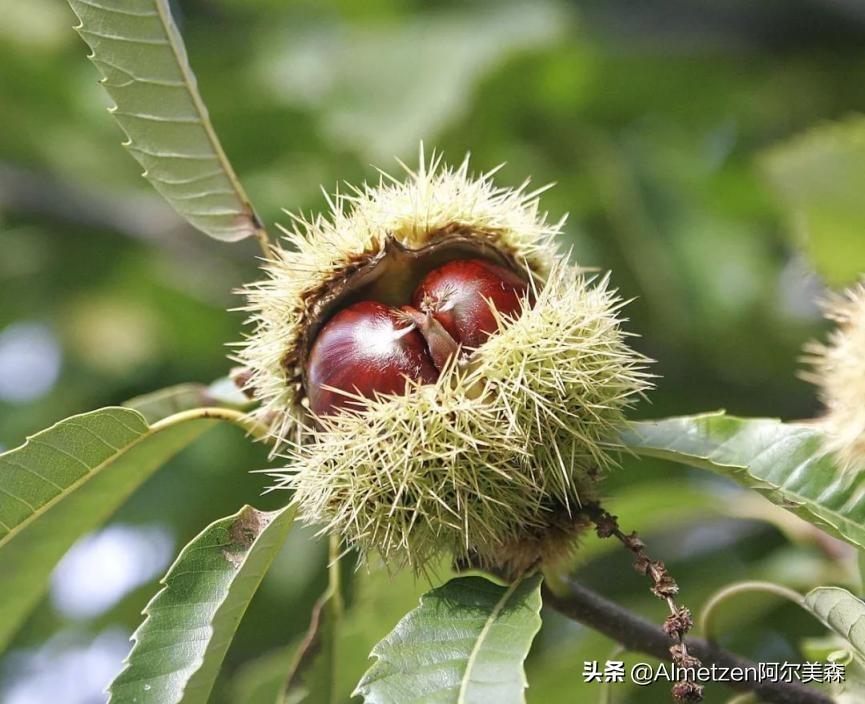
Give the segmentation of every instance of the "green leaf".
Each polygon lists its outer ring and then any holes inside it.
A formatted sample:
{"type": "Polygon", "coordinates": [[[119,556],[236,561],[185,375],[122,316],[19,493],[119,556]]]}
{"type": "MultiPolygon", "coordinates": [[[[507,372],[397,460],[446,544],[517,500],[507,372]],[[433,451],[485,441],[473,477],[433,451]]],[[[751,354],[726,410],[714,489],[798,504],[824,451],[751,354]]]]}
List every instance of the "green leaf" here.
{"type": "Polygon", "coordinates": [[[44,593],[53,567],[78,538],[99,526],[139,486],[159,467],[178,451],[189,444],[217,421],[196,419],[175,423],[168,420],[149,426],[138,412],[122,408],[106,408],[66,419],[28,439],[25,444],[0,455],[0,579],[4,594],[0,602],[0,647],[4,646],[44,593]]]}
{"type": "Polygon", "coordinates": [[[845,284],[854,281],[865,269],[865,210],[862,206],[861,195],[865,189],[865,117],[860,116],[841,122],[820,126],[772,150],[764,156],[763,165],[771,185],[792,216],[795,231],[806,247],[817,269],[833,284],[845,284]]]}
{"type": "Polygon", "coordinates": [[[786,424],[774,419],[745,419],[714,413],[633,423],[622,432],[622,443],[636,454],[662,458],[712,471],[758,491],[774,502],[860,548],[865,546],[865,474],[844,472],[823,448],[823,435],[816,428],[798,424],[786,424]]]}
{"type": "Polygon", "coordinates": [[[217,405],[240,409],[250,405],[250,400],[241,393],[231,380],[226,378],[218,380],[209,385],[194,383],[179,384],[133,398],[125,402],[124,406],[135,410],[142,414],[148,422],[152,423],[173,414],[192,409],[217,405]]]}
{"type": "MultiPolygon", "coordinates": [[[[340,683],[338,692],[346,700],[369,667],[369,654],[372,648],[387,635],[405,614],[417,606],[419,600],[431,585],[425,580],[420,580],[410,570],[403,570],[391,575],[384,567],[358,571],[353,584],[353,602],[341,622],[339,632],[339,668],[337,675],[340,683]]],[[[451,561],[442,559],[430,567],[429,574],[437,577],[439,583],[454,576],[451,561]]]]}
{"type": "Polygon", "coordinates": [[[367,672],[355,691],[368,702],[467,703],[472,702],[505,704],[523,702],[526,683],[523,664],[535,635],[540,627],[540,575],[535,575],[504,588],[480,577],[466,577],[455,579],[423,596],[420,605],[401,620],[392,632],[373,649],[372,654],[378,660],[367,672]]]}
{"type": "MultiPolygon", "coordinates": [[[[352,573],[352,603],[349,609],[337,608],[330,599],[330,589],[325,594],[328,598],[316,619],[312,619],[304,638],[255,660],[241,669],[232,681],[230,701],[240,704],[292,704],[325,701],[345,702],[350,700],[350,694],[368,668],[368,653],[417,602],[424,590],[423,585],[411,571],[403,570],[392,574],[380,566],[352,573]],[[323,672],[329,672],[333,681],[320,686],[315,685],[323,672]],[[319,643],[318,653],[310,657],[309,644],[319,643]],[[301,651],[307,652],[304,663],[299,660],[301,651]],[[336,665],[332,667],[323,666],[328,660],[336,665]]],[[[451,566],[447,560],[430,568],[432,575],[451,575],[451,566]]]]}
{"type": "Polygon", "coordinates": [[[146,618],[133,636],[134,644],[127,659],[127,666],[110,685],[110,703],[190,704],[207,702],[226,652],[241,620],[262,579],[289,532],[294,516],[293,506],[266,514],[246,505],[238,513],[212,523],[184,548],[163,579],[164,588],[153,598],[144,611],[146,618]]]}
{"type": "Polygon", "coordinates": [[[80,21],[77,30],[92,51],[90,57],[103,76],[102,84],[115,103],[111,111],[128,137],[125,145],[145,170],[144,175],[182,217],[204,233],[219,240],[234,241],[259,233],[261,226],[218,140],[201,97],[179,32],[172,18],[168,0],[68,0],[80,21]]]}
{"type": "Polygon", "coordinates": [[[805,595],[804,606],[829,628],[849,642],[855,652],[856,657],[861,661],[865,661],[865,603],[845,589],[837,587],[817,587],[805,595]]]}

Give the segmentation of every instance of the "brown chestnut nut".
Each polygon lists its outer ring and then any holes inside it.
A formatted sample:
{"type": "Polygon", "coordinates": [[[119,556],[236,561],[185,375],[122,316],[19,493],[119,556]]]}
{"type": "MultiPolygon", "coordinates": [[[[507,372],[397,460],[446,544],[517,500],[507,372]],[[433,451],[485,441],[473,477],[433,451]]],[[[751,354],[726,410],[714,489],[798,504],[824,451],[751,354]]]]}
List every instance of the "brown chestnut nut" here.
{"type": "Polygon", "coordinates": [[[431,384],[437,380],[438,374],[423,337],[409,317],[398,309],[373,301],[363,301],[354,304],[337,313],[323,327],[313,343],[307,362],[306,389],[311,411],[318,415],[326,415],[343,408],[358,408],[358,401],[336,390],[372,399],[375,394],[403,393],[408,380],[431,384]]]}
{"type": "Polygon", "coordinates": [[[414,307],[433,316],[456,342],[470,349],[480,346],[497,328],[497,323],[490,306],[490,302],[500,314],[513,315],[518,313],[528,290],[528,283],[517,274],[504,267],[482,259],[453,260],[429,272],[414,291],[412,302],[414,307]]]}

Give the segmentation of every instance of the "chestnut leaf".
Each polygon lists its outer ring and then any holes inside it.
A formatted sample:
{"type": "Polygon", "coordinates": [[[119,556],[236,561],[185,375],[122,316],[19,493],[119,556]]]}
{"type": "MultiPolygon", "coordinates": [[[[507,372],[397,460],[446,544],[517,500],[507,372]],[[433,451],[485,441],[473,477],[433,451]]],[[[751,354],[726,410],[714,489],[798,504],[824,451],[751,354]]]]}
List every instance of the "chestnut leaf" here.
{"type": "Polygon", "coordinates": [[[421,703],[432,702],[519,704],[525,701],[524,690],[527,685],[523,664],[533,640],[541,625],[540,575],[534,575],[505,587],[476,576],[456,578],[424,595],[419,606],[404,617],[389,635],[375,646],[371,654],[377,661],[366,673],[355,691],[369,703],[411,701],[421,703]]]}
{"type": "Polygon", "coordinates": [[[203,704],[207,702],[226,653],[242,618],[261,581],[284,542],[293,522],[295,508],[289,507],[273,512],[262,512],[245,505],[238,513],[215,521],[185,546],[162,580],[164,586],[144,609],[145,619],[133,635],[134,644],[126,661],[126,667],[109,686],[110,702],[148,704],[203,704]]]}
{"type": "Polygon", "coordinates": [[[630,423],[620,436],[624,446],[636,454],[666,459],[694,467],[707,469],[757,491],[773,502],[859,548],[865,547],[865,474],[844,471],[834,457],[825,450],[823,433],[815,426],[783,422],[773,419],[744,419],[717,412],[706,414],[630,423]]]}
{"type": "Polygon", "coordinates": [[[99,526],[150,476],[171,457],[218,421],[210,419],[187,419],[177,423],[170,418],[151,425],[135,410],[110,407],[68,418],[29,438],[26,443],[0,455],[0,581],[4,586],[4,596],[0,603],[0,649],[4,646],[45,592],[52,569],[77,539],[99,526]]]}
{"type": "Polygon", "coordinates": [[[80,23],[77,30],[92,51],[90,58],[103,76],[101,83],[116,105],[109,110],[129,138],[124,144],[145,170],[143,175],[183,218],[204,233],[218,240],[235,241],[260,233],[262,228],[237,177],[220,144],[197,86],[196,79],[188,60],[184,43],[172,17],[168,0],[68,0],[80,23]]]}

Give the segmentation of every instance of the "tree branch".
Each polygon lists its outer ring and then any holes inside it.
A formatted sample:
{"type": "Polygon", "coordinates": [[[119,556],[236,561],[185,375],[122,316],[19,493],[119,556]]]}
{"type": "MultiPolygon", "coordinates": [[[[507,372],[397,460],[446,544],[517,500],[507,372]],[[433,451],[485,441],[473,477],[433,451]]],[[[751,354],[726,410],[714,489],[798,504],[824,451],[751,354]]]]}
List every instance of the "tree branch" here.
{"type": "MultiPolygon", "coordinates": [[[[551,607],[569,618],[596,630],[622,645],[628,650],[644,653],[663,660],[670,660],[669,637],[663,630],[645,619],[610,601],[570,579],[561,579],[557,587],[565,594],[553,593],[545,583],[543,588],[545,605],[551,607]]],[[[752,691],[765,701],[777,704],[832,704],[831,698],[816,690],[797,682],[759,682],[752,680],[740,682],[725,682],[728,686],[741,691],[752,691]]],[[[688,651],[701,659],[705,666],[756,668],[757,664],[699,638],[686,638],[688,651]]]]}
{"type": "MultiPolygon", "coordinates": [[[[636,571],[648,577],[652,584],[651,593],[666,603],[670,612],[661,629],[674,643],[669,649],[672,662],[685,673],[694,672],[702,665],[700,658],[689,651],[685,636],[693,626],[690,610],[677,604],[675,598],[679,591],[678,585],[662,561],[652,560],[646,552],[645,544],[636,532],[625,534],[619,526],[617,516],[612,515],[597,502],[587,502],[581,508],[595,526],[597,535],[601,538],[615,537],[632,554],[636,571]]],[[[670,689],[674,702],[695,704],[703,701],[703,686],[686,673],[682,680],[676,681],[670,689]]]]}

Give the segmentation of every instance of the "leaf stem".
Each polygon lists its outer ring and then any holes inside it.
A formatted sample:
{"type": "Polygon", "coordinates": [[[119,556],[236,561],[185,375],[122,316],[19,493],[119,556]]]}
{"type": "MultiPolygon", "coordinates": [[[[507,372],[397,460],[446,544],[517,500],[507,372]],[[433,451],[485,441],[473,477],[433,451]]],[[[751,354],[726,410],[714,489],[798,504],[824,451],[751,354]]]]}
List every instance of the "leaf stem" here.
{"type": "Polygon", "coordinates": [[[261,225],[256,215],[255,219],[256,223],[255,235],[265,259],[269,261],[273,258],[269,236],[263,225],[261,225]]]}
{"type": "Polygon", "coordinates": [[[266,426],[252,418],[246,413],[234,409],[222,407],[201,407],[180,412],[166,417],[154,423],[149,427],[153,432],[186,421],[200,419],[212,419],[226,421],[244,429],[248,434],[258,440],[268,441],[269,435],[266,426]]]}
{"type": "Polygon", "coordinates": [[[742,593],[755,592],[770,593],[788,600],[804,608],[804,599],[802,595],[791,589],[771,582],[759,581],[743,581],[726,586],[715,593],[706,603],[701,611],[699,619],[700,628],[705,637],[711,642],[715,642],[714,623],[716,614],[721,604],[742,593]]]}

